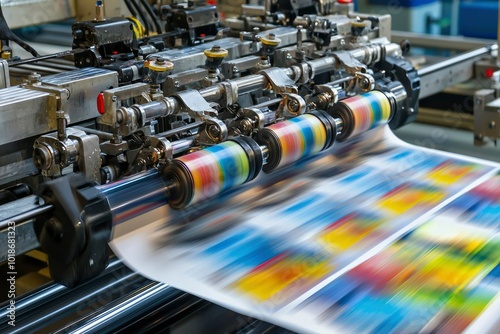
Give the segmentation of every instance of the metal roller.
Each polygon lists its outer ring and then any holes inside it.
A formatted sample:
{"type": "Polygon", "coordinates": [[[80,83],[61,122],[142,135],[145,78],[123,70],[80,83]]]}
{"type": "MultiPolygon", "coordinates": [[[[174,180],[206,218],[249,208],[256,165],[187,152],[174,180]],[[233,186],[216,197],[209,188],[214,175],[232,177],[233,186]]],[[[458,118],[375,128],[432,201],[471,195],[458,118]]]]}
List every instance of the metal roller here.
{"type": "Polygon", "coordinates": [[[165,168],[164,177],[168,180],[172,180],[174,185],[170,193],[170,207],[180,209],[210,198],[223,191],[245,183],[255,178],[262,168],[264,158],[260,146],[252,139],[245,137],[237,137],[226,142],[177,158],[165,168]]]}
{"type": "Polygon", "coordinates": [[[395,99],[391,93],[376,91],[371,92],[348,98],[338,102],[329,113],[334,117],[342,119],[343,123],[343,129],[337,137],[337,141],[343,141],[350,137],[353,137],[381,125],[387,124],[391,119],[393,115],[395,99]]]}
{"type": "Polygon", "coordinates": [[[260,145],[264,145],[268,148],[269,152],[267,163],[263,168],[264,172],[270,172],[276,169],[290,164],[304,158],[325,150],[333,145],[337,133],[335,120],[325,112],[316,110],[309,113],[281,122],[274,124],[259,131],[257,137],[257,141],[260,145]]]}

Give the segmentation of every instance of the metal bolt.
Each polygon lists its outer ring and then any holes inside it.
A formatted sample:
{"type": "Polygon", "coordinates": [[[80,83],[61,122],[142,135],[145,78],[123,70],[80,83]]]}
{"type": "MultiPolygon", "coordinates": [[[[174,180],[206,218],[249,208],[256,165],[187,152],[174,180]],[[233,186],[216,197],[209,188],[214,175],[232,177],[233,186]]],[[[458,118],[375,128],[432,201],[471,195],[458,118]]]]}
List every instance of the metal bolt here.
{"type": "Polygon", "coordinates": [[[36,72],[32,72],[28,77],[29,82],[31,83],[35,83],[40,82],[41,78],[41,75],[36,72]]]}
{"type": "Polygon", "coordinates": [[[209,135],[213,138],[218,138],[218,137],[220,134],[220,129],[215,125],[210,125],[208,129],[208,131],[209,135]]]}
{"type": "Polygon", "coordinates": [[[268,34],[266,37],[271,40],[274,40],[276,36],[274,35],[276,34],[270,33],[272,34],[268,34]]]}
{"type": "Polygon", "coordinates": [[[221,47],[216,45],[212,46],[211,52],[212,51],[220,51],[221,47]]]}
{"type": "Polygon", "coordinates": [[[180,82],[176,80],[175,82],[174,80],[174,87],[176,87],[176,88],[180,87],[180,82]]]}
{"type": "Polygon", "coordinates": [[[327,104],[328,102],[328,100],[326,96],[324,95],[326,94],[322,94],[318,95],[318,102],[321,104],[327,104]]]}
{"type": "Polygon", "coordinates": [[[297,50],[302,51],[302,30],[303,26],[302,25],[298,25],[297,28],[297,50]]]}
{"type": "Polygon", "coordinates": [[[52,155],[50,151],[46,146],[38,145],[34,150],[34,154],[33,154],[35,166],[39,169],[43,169],[45,170],[50,168],[52,164],[52,155]]]}
{"type": "Polygon", "coordinates": [[[247,119],[243,120],[241,124],[242,124],[242,131],[246,133],[250,132],[252,129],[252,121],[250,119],[247,119]]]}
{"type": "Polygon", "coordinates": [[[288,107],[290,111],[294,112],[298,111],[299,107],[299,103],[295,100],[289,100],[288,105],[288,107]]]}

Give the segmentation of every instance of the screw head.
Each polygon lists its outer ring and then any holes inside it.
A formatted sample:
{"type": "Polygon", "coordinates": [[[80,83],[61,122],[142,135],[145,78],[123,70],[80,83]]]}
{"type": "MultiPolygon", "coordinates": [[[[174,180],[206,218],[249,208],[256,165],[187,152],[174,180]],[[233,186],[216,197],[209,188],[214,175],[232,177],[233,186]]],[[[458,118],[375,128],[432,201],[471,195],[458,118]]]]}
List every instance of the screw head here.
{"type": "Polygon", "coordinates": [[[295,100],[290,100],[288,103],[288,107],[290,110],[290,111],[294,112],[298,111],[299,107],[299,103],[295,100]]]}
{"type": "Polygon", "coordinates": [[[208,131],[209,135],[213,138],[217,138],[220,134],[220,130],[218,126],[214,125],[210,125],[208,129],[208,131]]]}

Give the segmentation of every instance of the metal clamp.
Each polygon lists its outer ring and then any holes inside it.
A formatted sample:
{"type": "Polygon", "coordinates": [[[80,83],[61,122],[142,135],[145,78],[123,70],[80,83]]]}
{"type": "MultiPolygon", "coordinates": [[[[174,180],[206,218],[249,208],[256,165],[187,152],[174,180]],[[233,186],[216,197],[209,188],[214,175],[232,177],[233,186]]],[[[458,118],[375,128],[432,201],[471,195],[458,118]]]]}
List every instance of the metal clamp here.
{"type": "Polygon", "coordinates": [[[119,106],[120,101],[131,98],[136,97],[141,95],[149,89],[149,85],[142,83],[133,84],[108,90],[103,92],[104,98],[104,107],[105,113],[99,118],[99,123],[113,127],[117,122],[117,110],[119,106]]]}
{"type": "Polygon", "coordinates": [[[178,93],[172,96],[177,99],[180,103],[180,112],[187,112],[193,119],[199,120],[206,116],[206,114],[212,114],[215,116],[217,115],[217,111],[210,106],[210,105],[197,90],[185,90],[178,93]]]}
{"type": "Polygon", "coordinates": [[[298,90],[296,86],[294,80],[290,79],[283,69],[279,68],[269,68],[261,71],[258,73],[265,76],[268,80],[276,94],[282,94],[287,93],[298,94],[298,90]]]}
{"type": "Polygon", "coordinates": [[[332,54],[332,55],[336,60],[338,64],[338,66],[342,65],[346,70],[349,74],[353,75],[357,72],[365,73],[366,71],[366,65],[365,65],[357,60],[349,51],[337,51],[332,54]]]}
{"type": "Polygon", "coordinates": [[[236,82],[232,81],[225,81],[220,83],[220,85],[224,88],[225,94],[223,94],[223,97],[220,102],[222,107],[226,107],[231,106],[237,103],[238,103],[238,86],[236,82]]]}

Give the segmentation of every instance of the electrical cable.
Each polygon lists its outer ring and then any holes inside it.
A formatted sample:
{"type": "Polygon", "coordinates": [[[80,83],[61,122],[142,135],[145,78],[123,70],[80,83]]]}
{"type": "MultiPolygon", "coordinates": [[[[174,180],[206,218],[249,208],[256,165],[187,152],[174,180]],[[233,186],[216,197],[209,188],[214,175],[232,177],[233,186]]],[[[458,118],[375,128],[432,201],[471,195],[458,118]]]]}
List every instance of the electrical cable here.
{"type": "Polygon", "coordinates": [[[4,16],[4,14],[1,5],[0,6],[0,39],[3,40],[9,40],[15,42],[25,50],[30,53],[35,57],[39,57],[40,56],[37,51],[28,44],[22,40],[12,32],[8,25],[4,16]]]}
{"type": "Polygon", "coordinates": [[[146,29],[147,36],[149,33],[152,29],[150,28],[152,28],[149,21],[148,22],[147,17],[137,1],[135,0],[131,0],[131,2],[134,7],[137,11],[138,14],[140,18],[143,22],[144,26],[146,29]]]}
{"type": "Polygon", "coordinates": [[[154,25],[157,33],[161,35],[162,31],[161,25],[158,19],[149,3],[145,0],[140,0],[141,3],[151,18],[154,25]]]}
{"type": "Polygon", "coordinates": [[[133,17],[139,17],[136,15],[138,15],[136,10],[133,7],[130,0],[124,0],[125,4],[127,8],[130,12],[133,17]]]}

